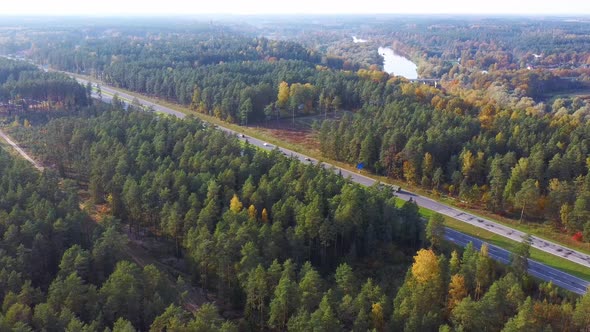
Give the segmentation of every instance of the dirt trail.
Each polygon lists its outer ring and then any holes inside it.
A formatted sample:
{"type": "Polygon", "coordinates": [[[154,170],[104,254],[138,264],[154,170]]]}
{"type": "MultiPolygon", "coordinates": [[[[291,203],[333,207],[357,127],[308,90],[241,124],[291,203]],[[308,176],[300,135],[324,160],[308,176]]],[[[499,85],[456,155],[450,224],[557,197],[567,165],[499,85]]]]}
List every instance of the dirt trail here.
{"type": "MultiPolygon", "coordinates": [[[[203,304],[210,301],[204,292],[190,285],[190,276],[183,272],[173,267],[161,262],[151,255],[146,249],[142,247],[139,241],[133,239],[127,233],[128,240],[126,253],[130,259],[134,261],[138,266],[143,267],[147,265],[152,264],[165,273],[172,287],[177,290],[180,295],[181,291],[176,288],[176,281],[178,276],[182,276],[187,283],[187,293],[182,302],[185,309],[194,313],[203,304]]],[[[13,147],[24,159],[28,161],[38,170],[42,172],[44,168],[28,154],[14,141],[4,132],[0,128],[0,137],[13,147]]],[[[93,213],[90,217],[95,223],[100,223],[97,213],[93,213]]]]}
{"type": "Polygon", "coordinates": [[[24,158],[28,161],[37,169],[42,172],[45,168],[42,166],[36,161],[31,157],[21,148],[1,129],[0,130],[0,137],[6,141],[9,144],[24,158]]]}

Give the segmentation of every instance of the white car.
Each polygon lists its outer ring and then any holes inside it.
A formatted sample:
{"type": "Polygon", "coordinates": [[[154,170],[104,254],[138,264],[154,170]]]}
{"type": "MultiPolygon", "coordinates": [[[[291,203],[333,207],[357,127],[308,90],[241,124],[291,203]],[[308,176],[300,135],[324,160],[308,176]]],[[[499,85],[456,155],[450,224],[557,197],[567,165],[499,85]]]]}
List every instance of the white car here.
{"type": "Polygon", "coordinates": [[[270,144],[269,144],[265,142],[264,144],[263,142],[263,146],[270,146],[270,144]]]}

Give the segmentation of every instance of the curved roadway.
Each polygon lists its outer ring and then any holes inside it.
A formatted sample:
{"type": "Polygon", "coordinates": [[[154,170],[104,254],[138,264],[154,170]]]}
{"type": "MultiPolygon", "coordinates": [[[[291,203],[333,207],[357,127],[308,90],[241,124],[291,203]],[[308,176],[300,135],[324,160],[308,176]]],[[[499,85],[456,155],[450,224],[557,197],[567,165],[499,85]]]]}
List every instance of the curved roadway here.
{"type": "MultiPolygon", "coordinates": [[[[458,209],[410,192],[403,190],[395,194],[401,199],[406,200],[412,199],[420,206],[459,220],[519,242],[521,241],[525,233],[458,209]]],[[[579,294],[584,294],[590,286],[590,282],[576,277],[533,260],[529,260],[529,273],[534,276],[546,281],[550,281],[559,286],[579,294]]],[[[590,268],[590,256],[549,241],[536,237],[532,237],[531,246],[544,251],[590,268]]],[[[218,129],[237,136],[239,140],[247,141],[251,144],[263,149],[270,150],[277,148],[285,154],[304,162],[313,163],[319,163],[317,160],[291,150],[273,145],[252,137],[247,137],[242,134],[228,128],[218,126],[218,129]]],[[[375,185],[378,181],[360,174],[343,169],[328,163],[321,163],[325,168],[329,168],[336,172],[340,172],[345,177],[349,177],[354,182],[367,186],[375,185]]],[[[463,246],[472,241],[476,247],[480,248],[482,241],[474,237],[446,228],[446,239],[463,246]]],[[[169,114],[183,119],[186,114],[149,101],[142,98],[137,98],[142,105],[153,108],[157,112],[169,114]]],[[[502,263],[509,263],[510,252],[504,249],[490,245],[490,257],[502,263]]],[[[125,100],[130,101],[136,97],[109,87],[100,85],[104,100],[110,100],[115,93],[125,100]]],[[[81,83],[86,84],[86,80],[77,78],[81,83]]]]}

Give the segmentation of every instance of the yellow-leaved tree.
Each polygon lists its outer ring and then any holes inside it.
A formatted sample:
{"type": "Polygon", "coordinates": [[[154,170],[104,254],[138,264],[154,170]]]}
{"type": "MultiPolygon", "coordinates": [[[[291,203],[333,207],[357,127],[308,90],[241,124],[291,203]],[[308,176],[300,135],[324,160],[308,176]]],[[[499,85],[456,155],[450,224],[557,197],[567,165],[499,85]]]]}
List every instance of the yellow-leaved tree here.
{"type": "Polygon", "coordinates": [[[437,256],[435,254],[432,250],[424,249],[420,249],[414,257],[414,263],[412,266],[412,273],[415,279],[420,283],[426,283],[435,279],[439,277],[440,273],[440,268],[437,256]]]}
{"type": "Polygon", "coordinates": [[[257,210],[254,205],[250,205],[248,209],[248,215],[251,220],[256,220],[257,216],[257,210]]]}
{"type": "Polygon", "coordinates": [[[234,194],[230,202],[230,210],[235,213],[238,213],[242,211],[243,205],[236,194],[234,194]]]}
{"type": "Polygon", "coordinates": [[[456,274],[451,277],[451,280],[449,285],[448,298],[448,303],[447,308],[449,312],[453,310],[456,306],[458,304],[465,298],[468,294],[465,283],[465,280],[463,276],[459,274],[456,274]]]}
{"type": "Polygon", "coordinates": [[[382,305],[379,303],[373,303],[372,306],[371,315],[371,319],[373,327],[376,331],[384,331],[385,329],[385,324],[382,305]]]}
{"type": "Polygon", "coordinates": [[[279,85],[277,100],[277,106],[282,109],[284,109],[287,105],[288,99],[289,101],[290,92],[288,83],[284,81],[282,81],[279,85]]]}

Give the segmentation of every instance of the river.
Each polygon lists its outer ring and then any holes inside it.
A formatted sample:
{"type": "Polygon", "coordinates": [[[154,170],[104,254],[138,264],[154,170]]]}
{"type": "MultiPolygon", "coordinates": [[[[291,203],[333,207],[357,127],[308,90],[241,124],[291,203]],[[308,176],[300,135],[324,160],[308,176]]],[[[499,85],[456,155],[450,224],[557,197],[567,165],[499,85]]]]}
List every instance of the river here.
{"type": "Polygon", "coordinates": [[[390,48],[383,47],[379,47],[378,52],[384,59],[383,67],[385,72],[396,75],[404,77],[408,79],[418,79],[417,66],[413,62],[406,58],[397,54],[390,48]]]}

